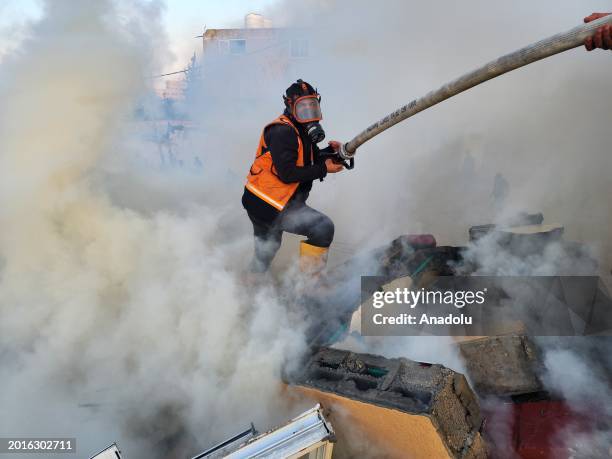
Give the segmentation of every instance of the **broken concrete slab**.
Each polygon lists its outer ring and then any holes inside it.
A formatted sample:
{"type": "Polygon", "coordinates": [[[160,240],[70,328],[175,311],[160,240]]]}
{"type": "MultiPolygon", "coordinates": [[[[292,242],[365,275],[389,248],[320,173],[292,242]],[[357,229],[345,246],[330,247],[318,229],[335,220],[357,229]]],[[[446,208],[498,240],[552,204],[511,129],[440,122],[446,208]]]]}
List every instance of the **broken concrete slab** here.
{"type": "Polygon", "coordinates": [[[505,223],[508,226],[517,227],[515,226],[536,225],[540,225],[543,223],[544,219],[543,213],[540,212],[536,213],[528,213],[523,211],[509,218],[505,223]]]}
{"type": "Polygon", "coordinates": [[[537,392],[543,390],[543,386],[538,377],[542,367],[539,350],[533,342],[527,336],[510,335],[483,337],[458,343],[459,350],[464,359],[468,374],[475,391],[481,395],[509,396],[537,392]]]}
{"type": "Polygon", "coordinates": [[[542,213],[529,214],[525,212],[521,212],[505,221],[503,225],[490,224],[478,225],[472,226],[469,230],[470,241],[474,241],[485,235],[497,230],[502,227],[510,228],[513,227],[534,226],[542,225],[544,218],[542,213]]]}
{"type": "Polygon", "coordinates": [[[326,410],[326,415],[335,426],[339,439],[336,454],[359,458],[358,441],[354,439],[356,431],[361,439],[382,449],[378,457],[445,458],[487,458],[487,446],[480,433],[482,419],[477,399],[464,376],[440,365],[416,362],[406,359],[392,359],[366,354],[357,354],[342,350],[323,348],[311,357],[299,374],[292,377],[289,383],[291,389],[319,402],[326,410]],[[339,441],[342,436],[348,441],[339,441]]]}
{"type": "Polygon", "coordinates": [[[482,240],[485,236],[494,238],[494,242],[500,247],[516,255],[537,253],[543,250],[549,243],[561,241],[564,231],[564,227],[559,225],[543,224],[537,225],[529,225],[510,227],[511,226],[484,225],[474,226],[469,229],[470,239],[471,242],[482,240]]]}

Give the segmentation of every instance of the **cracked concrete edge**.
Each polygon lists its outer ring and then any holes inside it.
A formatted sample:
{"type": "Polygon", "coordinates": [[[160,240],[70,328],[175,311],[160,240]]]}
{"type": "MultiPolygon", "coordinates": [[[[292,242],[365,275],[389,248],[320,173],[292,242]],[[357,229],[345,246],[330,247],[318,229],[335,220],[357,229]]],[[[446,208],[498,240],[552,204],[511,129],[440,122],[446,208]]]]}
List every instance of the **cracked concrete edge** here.
{"type": "MultiPolygon", "coordinates": [[[[422,364],[406,359],[389,359],[369,354],[359,354],[333,349],[324,349],[313,356],[307,364],[303,376],[290,383],[306,392],[320,394],[321,399],[330,398],[354,406],[349,400],[370,406],[374,409],[392,410],[407,416],[426,417],[436,431],[436,435],[442,442],[449,456],[455,458],[487,458],[487,444],[481,435],[482,419],[477,398],[463,375],[440,365],[434,364],[421,367],[422,364]],[[325,365],[337,365],[342,378],[351,379],[350,371],[343,375],[342,362],[356,358],[361,364],[351,363],[354,370],[361,371],[366,367],[373,364],[389,370],[385,376],[376,386],[366,390],[358,390],[347,383],[343,385],[339,379],[333,381],[317,382],[321,362],[325,365]],[[426,405],[426,409],[415,409],[419,406],[419,388],[420,384],[433,395],[426,405]],[[431,373],[413,385],[405,386],[401,380],[412,376],[420,370],[431,373]],[[402,394],[408,400],[411,389],[418,400],[414,403],[398,403],[396,392],[402,394]],[[384,397],[391,393],[394,397],[384,397]]],[[[421,425],[422,421],[413,420],[421,425]]],[[[413,422],[405,419],[405,423],[413,422]]]]}

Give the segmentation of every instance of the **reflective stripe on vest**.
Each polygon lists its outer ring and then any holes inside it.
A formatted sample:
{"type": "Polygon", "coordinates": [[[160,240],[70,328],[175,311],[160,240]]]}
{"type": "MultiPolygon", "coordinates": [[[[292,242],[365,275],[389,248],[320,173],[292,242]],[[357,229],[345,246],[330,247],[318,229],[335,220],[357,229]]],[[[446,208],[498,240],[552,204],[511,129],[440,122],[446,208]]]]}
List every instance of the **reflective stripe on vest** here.
{"type": "Polygon", "coordinates": [[[276,173],[269,150],[264,137],[265,132],[268,127],[275,124],[284,124],[290,126],[296,134],[298,141],[298,157],[295,165],[302,167],[304,164],[304,152],[302,141],[297,129],[285,115],[282,115],[264,127],[255,156],[255,159],[251,167],[247,176],[246,188],[255,195],[280,211],[282,211],[299,186],[299,182],[289,183],[282,182],[276,173]]]}

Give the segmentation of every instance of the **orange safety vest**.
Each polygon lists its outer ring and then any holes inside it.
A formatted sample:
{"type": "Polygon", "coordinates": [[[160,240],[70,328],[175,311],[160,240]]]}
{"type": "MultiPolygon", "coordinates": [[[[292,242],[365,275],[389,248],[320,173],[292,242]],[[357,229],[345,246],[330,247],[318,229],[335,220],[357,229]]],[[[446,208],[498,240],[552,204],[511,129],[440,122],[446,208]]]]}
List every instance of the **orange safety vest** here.
{"type": "Polygon", "coordinates": [[[298,155],[296,165],[300,167],[304,166],[304,151],[303,144],[297,129],[292,123],[288,117],[282,115],[264,127],[260,139],[254,161],[247,176],[246,188],[252,193],[277,209],[277,210],[282,211],[299,186],[299,182],[287,183],[282,182],[276,172],[272,159],[270,151],[265,141],[264,135],[267,128],[272,125],[277,124],[284,124],[289,126],[295,131],[298,141],[298,155]]]}

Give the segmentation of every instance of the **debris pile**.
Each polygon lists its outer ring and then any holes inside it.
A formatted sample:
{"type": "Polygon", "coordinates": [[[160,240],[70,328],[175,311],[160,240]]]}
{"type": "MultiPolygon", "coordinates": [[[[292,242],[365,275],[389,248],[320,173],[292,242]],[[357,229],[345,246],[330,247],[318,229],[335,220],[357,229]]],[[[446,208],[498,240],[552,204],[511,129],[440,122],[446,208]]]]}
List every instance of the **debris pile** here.
{"type": "Polygon", "coordinates": [[[356,354],[342,350],[323,348],[313,355],[305,365],[303,371],[290,380],[291,388],[322,404],[327,410],[327,417],[334,426],[338,439],[334,457],[362,457],[361,442],[356,440],[357,435],[376,448],[380,457],[443,458],[487,458],[486,444],[480,433],[483,421],[477,399],[468,384],[464,376],[440,365],[416,362],[406,359],[392,359],[366,354],[356,354]]]}
{"type": "MultiPolygon", "coordinates": [[[[521,457],[560,457],[562,445],[553,438],[571,423],[586,432],[593,430],[594,422],[583,414],[579,415],[565,402],[548,393],[541,379],[543,372],[543,352],[521,327],[511,324],[500,336],[458,337],[456,345],[465,362],[468,378],[477,396],[505,405],[504,416],[494,410],[480,414],[478,402],[463,376],[441,366],[323,349],[312,357],[302,379],[296,383],[300,390],[325,405],[337,407],[335,416],[346,413],[363,434],[405,452],[411,457],[443,457],[441,450],[450,457],[477,457],[485,451],[483,434],[495,454],[508,454],[507,446],[521,457]],[[506,439],[498,444],[492,438],[500,423],[504,424],[506,439]],[[440,403],[439,394],[448,394],[455,403],[440,403]],[[400,428],[383,427],[391,420],[400,428]],[[487,418],[481,435],[481,420],[487,418]],[[434,451],[423,442],[440,448],[434,451]]],[[[544,224],[543,214],[522,214],[502,225],[479,225],[469,229],[469,245],[464,247],[438,246],[432,235],[400,236],[387,245],[335,268],[331,275],[343,289],[342,295],[331,295],[324,307],[338,313],[320,329],[316,342],[330,345],[339,340],[350,331],[351,317],[361,303],[359,285],[342,283],[365,265],[362,275],[379,276],[380,284],[368,286],[372,291],[400,283],[416,288],[427,287],[438,277],[487,273],[484,265],[471,252],[481,244],[501,259],[541,258],[553,246],[559,255],[549,267],[554,278],[549,291],[555,300],[566,305],[576,334],[597,334],[600,327],[612,328],[607,318],[612,302],[600,278],[586,289],[573,288],[568,275],[598,276],[598,264],[584,244],[563,240],[564,226],[544,224]],[[578,307],[588,308],[586,316],[596,320],[583,324],[578,319],[585,311],[570,311],[578,307]],[[354,290],[347,295],[347,285],[354,290]]],[[[337,421],[337,429],[342,429],[342,423],[337,421]]]]}
{"type": "MultiPolygon", "coordinates": [[[[364,285],[365,293],[401,286],[426,289],[442,276],[481,274],[491,275],[473,252],[481,244],[493,246],[496,257],[523,258],[541,255],[553,244],[561,248],[547,288],[554,299],[571,309],[581,306],[596,323],[612,329],[605,321],[612,303],[605,287],[597,277],[583,289],[576,288],[570,278],[561,276],[579,259],[581,273],[597,273],[597,264],[583,245],[563,240],[563,226],[544,225],[542,214],[523,214],[504,225],[479,225],[469,229],[470,244],[466,247],[440,246],[431,234],[400,236],[384,247],[359,255],[330,271],[317,295],[303,298],[303,304],[319,321],[311,325],[309,341],[312,352],[297,371],[283,376],[289,393],[320,404],[335,433],[334,458],[371,457],[410,458],[463,458],[507,457],[538,458],[567,457],[567,446],[558,439],[570,425],[574,432],[595,432],[606,413],[587,415],[577,413],[567,402],[548,392],[543,380],[543,352],[536,341],[527,335],[521,323],[509,323],[495,336],[455,337],[455,345],[465,364],[466,376],[438,364],[356,353],[330,347],[351,333],[362,301],[359,275],[375,276],[372,285],[364,285]]],[[[590,324],[576,321],[585,312],[575,310],[571,325],[578,335],[598,332],[590,324]]]]}

